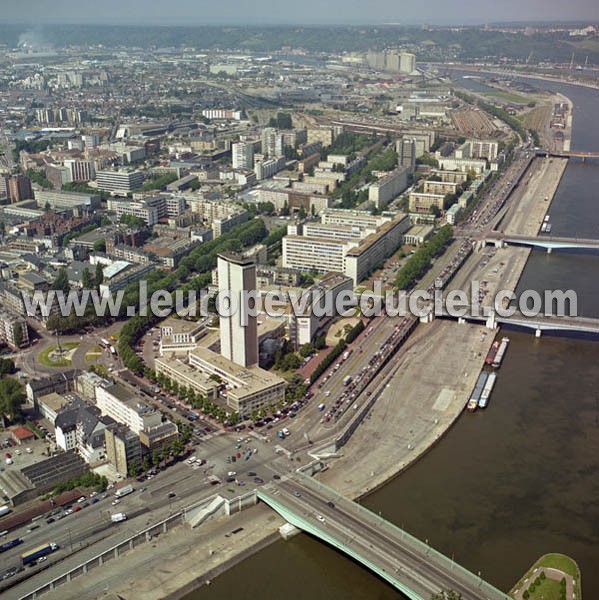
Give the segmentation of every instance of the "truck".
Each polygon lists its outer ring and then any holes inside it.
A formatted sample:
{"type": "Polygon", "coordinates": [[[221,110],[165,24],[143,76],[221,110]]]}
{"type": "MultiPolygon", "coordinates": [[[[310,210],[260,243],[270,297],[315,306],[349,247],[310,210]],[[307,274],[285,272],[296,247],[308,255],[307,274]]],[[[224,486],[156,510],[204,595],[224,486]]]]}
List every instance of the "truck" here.
{"type": "Polygon", "coordinates": [[[116,498],[120,498],[125,496],[133,492],[134,490],[133,485],[129,484],[125,486],[116,490],[115,495],[116,498]]]}
{"type": "Polygon", "coordinates": [[[47,543],[37,547],[27,552],[20,555],[21,564],[24,566],[33,562],[42,557],[50,554],[57,550],[58,550],[59,546],[54,543],[47,543]]]}
{"type": "Polygon", "coordinates": [[[4,516],[12,511],[11,510],[7,505],[6,505],[2,505],[4,506],[0,506],[0,517],[4,516]]]}
{"type": "Polygon", "coordinates": [[[347,350],[349,351],[345,351],[343,355],[343,359],[344,361],[348,359],[352,352],[352,350],[347,350]]]}
{"type": "Polygon", "coordinates": [[[352,376],[347,375],[343,380],[343,384],[346,386],[350,384],[352,380],[352,376]]]}
{"type": "Polygon", "coordinates": [[[111,515],[111,521],[114,523],[125,521],[127,518],[126,514],[121,512],[122,513],[118,513],[111,515]]]}

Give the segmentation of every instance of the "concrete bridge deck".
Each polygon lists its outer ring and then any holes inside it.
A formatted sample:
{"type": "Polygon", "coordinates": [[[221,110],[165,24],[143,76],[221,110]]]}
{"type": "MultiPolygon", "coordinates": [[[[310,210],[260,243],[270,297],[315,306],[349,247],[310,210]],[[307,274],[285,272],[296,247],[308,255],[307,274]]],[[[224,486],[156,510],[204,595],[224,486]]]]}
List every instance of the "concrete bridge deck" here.
{"type": "MultiPolygon", "coordinates": [[[[491,319],[495,324],[502,325],[511,325],[531,329],[538,332],[549,331],[562,331],[576,333],[596,334],[599,335],[599,319],[576,316],[547,316],[543,315],[527,316],[517,310],[512,316],[500,316],[496,314],[492,315],[484,313],[482,308],[479,314],[470,312],[461,317],[456,316],[444,310],[438,316],[444,318],[461,319],[489,324],[491,319]]],[[[486,306],[485,310],[490,310],[486,306]]]]}
{"type": "Polygon", "coordinates": [[[431,596],[443,590],[453,590],[460,593],[464,600],[508,600],[509,596],[486,582],[481,578],[389,522],[310,477],[298,473],[257,490],[259,498],[274,509],[290,523],[339,549],[376,573],[412,600],[430,600],[431,596]]]}

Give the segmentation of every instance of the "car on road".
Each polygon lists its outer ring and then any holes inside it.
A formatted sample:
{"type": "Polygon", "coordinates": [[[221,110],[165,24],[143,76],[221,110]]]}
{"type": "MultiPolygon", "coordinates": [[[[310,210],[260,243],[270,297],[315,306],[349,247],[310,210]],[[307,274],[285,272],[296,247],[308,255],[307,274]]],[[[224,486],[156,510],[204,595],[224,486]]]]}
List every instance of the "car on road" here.
{"type": "Polygon", "coordinates": [[[172,498],[176,497],[176,493],[172,491],[168,493],[168,498],[172,498]]]}
{"type": "Polygon", "coordinates": [[[278,480],[282,479],[281,478],[278,474],[274,474],[273,477],[273,479],[278,480]]]}
{"type": "Polygon", "coordinates": [[[327,521],[326,520],[325,517],[321,515],[317,515],[317,519],[321,522],[323,523],[327,521]]]}
{"type": "Polygon", "coordinates": [[[335,506],[335,505],[332,501],[328,501],[327,504],[330,508],[334,508],[335,506]]]}
{"type": "Polygon", "coordinates": [[[115,505],[119,504],[120,502],[121,501],[117,498],[118,499],[114,499],[111,504],[114,506],[115,505]]]}
{"type": "Polygon", "coordinates": [[[295,491],[293,492],[296,497],[301,497],[301,494],[297,491],[295,491]]]}

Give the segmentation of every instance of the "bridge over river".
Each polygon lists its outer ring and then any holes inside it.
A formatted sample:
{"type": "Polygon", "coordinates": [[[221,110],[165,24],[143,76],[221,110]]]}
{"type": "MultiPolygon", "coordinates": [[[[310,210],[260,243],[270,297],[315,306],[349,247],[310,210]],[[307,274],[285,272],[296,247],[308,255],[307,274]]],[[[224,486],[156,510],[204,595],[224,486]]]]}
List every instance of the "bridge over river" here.
{"type": "Polygon", "coordinates": [[[430,600],[431,596],[443,590],[452,590],[461,594],[464,600],[509,600],[509,596],[447,557],[359,504],[348,499],[316,480],[299,472],[257,489],[257,496],[294,526],[324,541],[348,555],[373,571],[412,600],[430,600]]]}

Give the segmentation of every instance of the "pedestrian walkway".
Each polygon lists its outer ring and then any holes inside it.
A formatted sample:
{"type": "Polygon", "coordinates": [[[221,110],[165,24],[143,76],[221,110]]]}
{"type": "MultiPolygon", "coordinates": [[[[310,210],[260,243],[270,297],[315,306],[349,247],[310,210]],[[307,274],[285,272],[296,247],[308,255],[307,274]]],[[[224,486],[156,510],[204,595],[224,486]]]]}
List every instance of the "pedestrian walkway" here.
{"type": "MultiPolygon", "coordinates": [[[[566,600],[577,600],[574,590],[575,586],[574,578],[568,574],[556,568],[544,567],[537,567],[532,572],[530,576],[522,582],[524,585],[513,593],[515,600],[524,600],[524,593],[535,580],[544,572],[546,578],[558,581],[561,581],[564,577],[566,581],[566,600]]],[[[534,594],[532,597],[535,598],[534,594]]]]}

